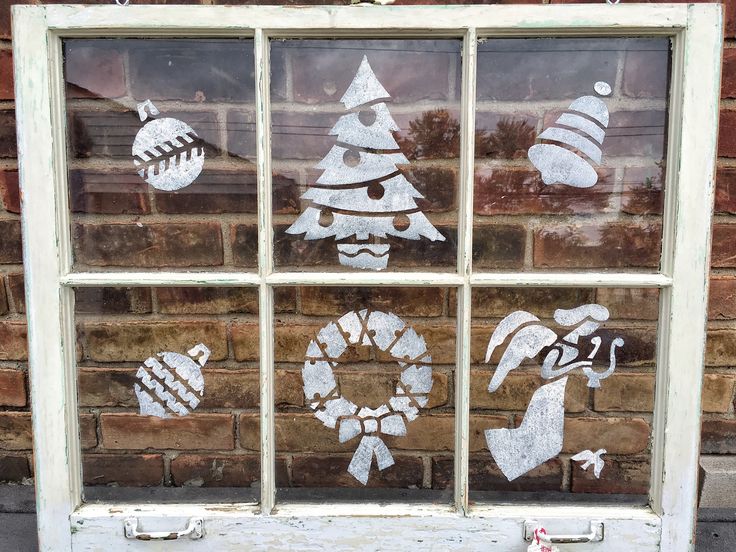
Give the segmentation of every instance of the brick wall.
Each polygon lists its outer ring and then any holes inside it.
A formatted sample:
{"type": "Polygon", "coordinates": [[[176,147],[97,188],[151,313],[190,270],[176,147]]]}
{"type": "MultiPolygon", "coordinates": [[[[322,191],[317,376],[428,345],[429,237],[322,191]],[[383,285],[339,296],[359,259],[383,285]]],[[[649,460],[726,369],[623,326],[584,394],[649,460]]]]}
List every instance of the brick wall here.
{"type": "MultiPolygon", "coordinates": [[[[235,72],[234,59],[252,65],[247,40],[232,50],[181,47],[177,58],[186,73],[159,62],[150,49],[76,42],[67,49],[74,257],[79,268],[198,268],[204,270],[256,270],[255,182],[252,72],[235,72]],[[207,168],[197,182],[179,193],[154,192],[130,170],[129,147],[141,124],[132,108],[136,101],[151,97],[163,113],[190,122],[206,140],[207,168]]],[[[656,293],[644,290],[485,291],[474,295],[471,487],[475,490],[570,490],[576,492],[646,493],[653,384],[656,293]],[[511,390],[501,405],[487,403],[487,366],[481,362],[494,323],[515,308],[527,308],[548,319],[552,307],[598,301],[612,308],[611,328],[620,328],[631,353],[600,391],[591,392],[576,380],[567,390],[567,444],[562,456],[507,487],[482,448],[482,428],[516,425],[540,379],[527,367],[510,379],[511,390]],[[569,455],[593,446],[584,435],[598,435],[612,462],[601,481],[572,470],[569,455]]],[[[79,399],[86,484],[251,486],[258,478],[257,296],[251,289],[85,289],[77,292],[79,399]],[[214,351],[207,365],[205,402],[190,417],[164,421],[138,417],[135,396],[131,393],[136,366],[160,349],[181,352],[204,341],[214,351]]],[[[615,160],[601,171],[596,193],[584,196],[568,189],[539,194],[544,188],[524,157],[536,134],[590,84],[573,78],[606,65],[605,56],[553,83],[532,83],[551,96],[520,95],[524,83],[480,83],[475,252],[476,267],[526,270],[583,267],[652,269],[660,236],[663,136],[627,136],[625,130],[609,129],[605,153],[615,160]],[[571,213],[598,213],[590,222],[605,235],[604,248],[565,223],[571,213]],[[498,112],[493,101],[523,99],[524,111],[498,112]]],[[[322,427],[304,404],[299,371],[307,342],[318,328],[355,307],[392,310],[425,334],[436,365],[430,408],[408,426],[410,435],[389,443],[398,464],[370,485],[443,489],[451,484],[453,370],[455,297],[452,290],[396,288],[384,291],[308,288],[279,289],[276,300],[278,485],[313,487],[356,484],[344,471],[355,446],[337,443],[336,431],[322,427]]],[[[402,149],[413,162],[406,175],[426,197],[421,208],[449,240],[437,243],[392,242],[393,262],[402,269],[452,265],[456,251],[459,65],[455,54],[426,52],[412,63],[391,67],[392,55],[373,67],[392,96],[402,149]]],[[[328,240],[307,245],[282,232],[300,211],[299,192],[319,173],[311,168],[334,143],[325,133],[341,113],[336,98],[349,82],[357,63],[332,56],[328,48],[317,57],[298,49],[274,48],[274,213],[276,266],[336,267],[335,247],[328,240]],[[310,69],[319,60],[349,81],[323,82],[310,69]]],[[[12,57],[7,1],[0,12],[0,481],[25,482],[32,476],[17,156],[13,118],[12,57]]],[[[702,444],[704,454],[736,454],[736,418],[733,416],[736,375],[736,252],[731,235],[736,213],[736,3],[728,2],[702,444]]],[[[617,126],[664,128],[663,75],[651,70],[664,67],[646,52],[616,52],[612,75],[625,99],[616,113],[617,126]]],[[[366,381],[365,370],[391,374],[392,367],[357,350],[341,374],[342,384],[369,401],[387,389],[387,377],[366,381]]]]}

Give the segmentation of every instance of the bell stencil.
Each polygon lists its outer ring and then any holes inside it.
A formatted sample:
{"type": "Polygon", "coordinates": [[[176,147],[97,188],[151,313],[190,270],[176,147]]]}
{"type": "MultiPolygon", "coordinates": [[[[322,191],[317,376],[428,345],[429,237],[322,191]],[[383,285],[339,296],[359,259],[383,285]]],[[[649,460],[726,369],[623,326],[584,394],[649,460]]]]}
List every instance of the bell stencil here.
{"type": "Polygon", "coordinates": [[[420,210],[416,200],[424,197],[400,172],[398,166],[410,164],[391,133],[400,130],[384,102],[391,97],[372,71],[367,56],[363,56],[359,69],[340,101],[349,112],[341,116],[329,132],[337,142],[315,167],[324,171],[300,198],[310,202],[301,215],[285,232],[295,235],[303,234],[306,241],[333,237],[337,242],[338,259],[341,265],[359,269],[382,270],[388,266],[390,244],[379,241],[390,236],[413,240],[424,238],[434,241],[446,240],[420,210]]]}
{"type": "MultiPolygon", "coordinates": [[[[528,158],[541,173],[542,179],[545,185],[564,184],[579,188],[590,188],[598,182],[598,175],[594,167],[602,162],[602,152],[601,148],[609,121],[609,112],[607,106],[600,98],[593,96],[582,96],[571,103],[567,111],[560,116],[553,125],[543,131],[537,138],[546,142],[533,145],[528,151],[528,158]]],[[[605,97],[611,93],[610,84],[601,81],[594,85],[595,91],[605,97]]]]}

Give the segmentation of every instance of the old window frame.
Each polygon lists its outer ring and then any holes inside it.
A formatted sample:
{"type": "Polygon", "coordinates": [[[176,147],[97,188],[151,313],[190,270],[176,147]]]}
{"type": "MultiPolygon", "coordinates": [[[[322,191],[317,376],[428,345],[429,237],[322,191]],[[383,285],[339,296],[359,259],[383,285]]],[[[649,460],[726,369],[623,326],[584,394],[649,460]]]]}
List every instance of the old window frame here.
{"type": "Polygon", "coordinates": [[[721,8],[714,4],[597,5],[280,7],[164,6],[13,6],[13,37],[20,176],[23,193],[23,225],[38,522],[41,550],[81,549],[103,535],[121,532],[122,520],[132,512],[173,519],[203,514],[224,543],[241,546],[260,531],[283,531],[283,544],[296,544],[314,532],[349,527],[350,515],[368,516],[360,532],[396,530],[395,543],[401,545],[401,527],[430,532],[437,543],[445,532],[466,534],[491,546],[492,536],[519,530],[519,519],[540,517],[569,522],[593,517],[612,521],[608,550],[654,550],[653,545],[672,552],[692,550],[696,497],[710,238],[709,232],[713,198],[722,33],[721,8]],[[662,262],[658,273],[613,272],[477,273],[472,270],[472,208],[476,59],[477,38],[499,36],[670,36],[673,44],[662,262]],[[61,42],[64,37],[254,37],[256,73],[259,262],[258,273],[128,272],[85,273],[73,272],[66,176],[65,108],[61,42]],[[269,39],[309,37],[401,37],[430,35],[463,39],[463,65],[460,208],[457,271],[453,273],[368,273],[274,272],[272,261],[269,78],[269,39]],[[539,505],[492,505],[468,507],[470,289],[482,286],[652,287],[661,289],[650,507],[596,506],[564,506],[542,513],[539,505]],[[273,289],[276,285],[328,285],[445,286],[458,288],[456,435],[454,505],[422,505],[280,505],[275,507],[273,388],[273,289]],[[248,286],[259,287],[262,469],[260,505],[83,504],[81,466],[76,388],[73,286],[248,286]],[[296,517],[309,521],[298,535],[284,520],[296,517]],[[640,540],[637,548],[615,546],[627,534],[640,540]]]}

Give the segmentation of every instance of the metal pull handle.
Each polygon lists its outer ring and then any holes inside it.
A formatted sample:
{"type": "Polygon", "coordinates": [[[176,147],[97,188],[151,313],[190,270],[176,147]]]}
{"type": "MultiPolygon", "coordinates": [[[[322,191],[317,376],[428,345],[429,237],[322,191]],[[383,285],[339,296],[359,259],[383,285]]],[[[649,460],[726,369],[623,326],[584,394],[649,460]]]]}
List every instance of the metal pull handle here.
{"type": "Polygon", "coordinates": [[[127,539],[134,539],[147,541],[150,540],[175,540],[184,537],[188,537],[193,540],[201,539],[204,535],[202,518],[190,518],[189,522],[186,528],[180,531],[143,532],[138,530],[138,518],[131,517],[124,520],[124,534],[127,539]]]}
{"type": "MultiPolygon", "coordinates": [[[[554,544],[578,544],[596,542],[600,542],[604,540],[604,526],[603,522],[597,521],[590,521],[590,533],[581,535],[558,535],[548,534],[544,536],[544,540],[554,544]]],[[[524,524],[524,541],[531,542],[533,538],[535,529],[539,527],[539,522],[535,520],[526,520],[524,524]]]]}

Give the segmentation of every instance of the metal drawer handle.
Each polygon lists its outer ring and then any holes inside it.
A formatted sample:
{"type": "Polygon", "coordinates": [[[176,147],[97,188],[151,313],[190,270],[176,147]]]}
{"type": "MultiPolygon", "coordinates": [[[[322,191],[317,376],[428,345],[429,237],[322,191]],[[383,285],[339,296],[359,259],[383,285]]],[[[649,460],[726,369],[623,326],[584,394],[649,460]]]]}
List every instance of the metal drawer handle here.
{"type": "Polygon", "coordinates": [[[142,532],[138,532],[138,518],[131,517],[124,520],[124,534],[127,539],[134,539],[147,541],[150,540],[175,540],[184,537],[188,537],[193,540],[200,539],[204,537],[203,524],[203,519],[200,517],[190,519],[186,528],[180,531],[142,532]]]}
{"type": "MultiPolygon", "coordinates": [[[[551,534],[545,535],[544,540],[554,544],[576,544],[596,542],[600,542],[604,540],[604,526],[603,522],[597,521],[590,521],[590,533],[581,535],[555,535],[551,534]]],[[[535,520],[526,520],[524,524],[524,541],[531,542],[533,538],[535,529],[539,527],[539,522],[535,520]]]]}

